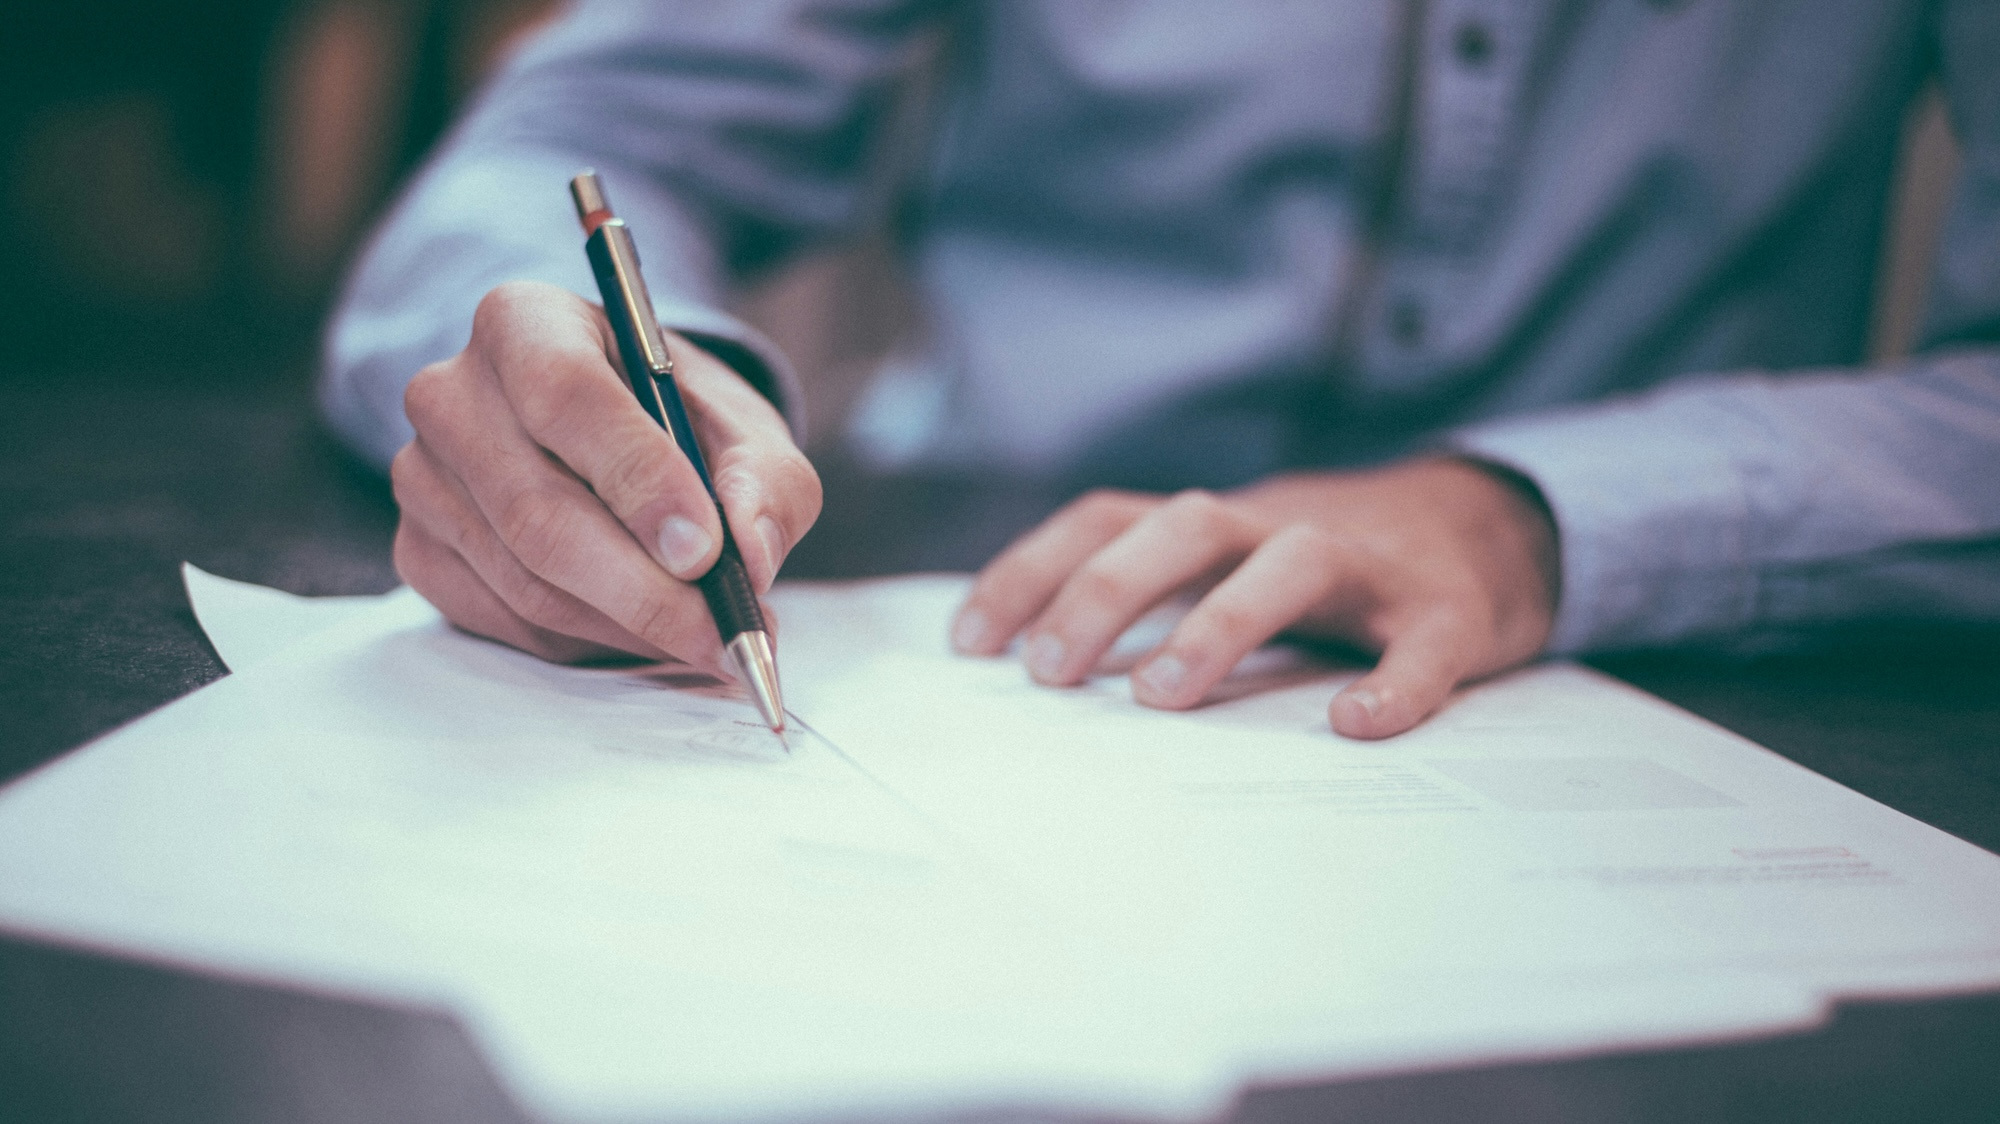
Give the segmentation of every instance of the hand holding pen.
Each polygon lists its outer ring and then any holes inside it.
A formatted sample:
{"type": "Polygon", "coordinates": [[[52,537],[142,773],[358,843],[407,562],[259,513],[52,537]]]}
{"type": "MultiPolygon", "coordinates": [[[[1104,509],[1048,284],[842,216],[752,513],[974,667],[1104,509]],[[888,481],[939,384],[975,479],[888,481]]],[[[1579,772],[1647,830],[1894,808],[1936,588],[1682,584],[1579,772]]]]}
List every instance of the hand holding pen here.
{"type": "Polygon", "coordinates": [[[614,215],[595,172],[586,170],[571,180],[572,195],[587,236],[586,246],[629,386],[647,415],[672,437],[715,504],[720,532],[720,550],[716,561],[697,580],[728,654],[767,724],[776,732],[784,729],[784,714],[772,639],[677,384],[672,350],[657,320],[641,270],[637,249],[624,222],[614,215]]]}
{"type": "Polygon", "coordinates": [[[736,672],[697,581],[722,557],[721,501],[751,589],[766,591],[788,551],[810,528],[820,509],[819,480],[775,408],[737,373],[703,350],[669,332],[675,379],[715,486],[712,495],[686,455],[641,405],[618,367],[618,344],[604,312],[580,296],[552,285],[512,281],[482,299],[465,350],[416,374],[405,400],[415,437],[395,458],[392,474],[401,511],[395,557],[400,574],[458,626],[554,661],[578,662],[627,652],[654,659],[674,658],[719,675],[736,672]]]}

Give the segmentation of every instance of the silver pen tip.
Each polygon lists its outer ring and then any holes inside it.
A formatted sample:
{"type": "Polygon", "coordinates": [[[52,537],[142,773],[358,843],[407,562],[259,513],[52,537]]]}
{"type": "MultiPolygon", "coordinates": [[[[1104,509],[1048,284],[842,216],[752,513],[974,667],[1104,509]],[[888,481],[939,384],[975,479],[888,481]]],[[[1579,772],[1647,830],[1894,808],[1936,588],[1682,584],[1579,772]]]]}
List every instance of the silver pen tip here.
{"type": "Polygon", "coordinates": [[[762,717],[774,733],[785,730],[785,715],[779,683],[774,652],[767,631],[748,631],[739,634],[728,643],[727,648],[762,717]]]}

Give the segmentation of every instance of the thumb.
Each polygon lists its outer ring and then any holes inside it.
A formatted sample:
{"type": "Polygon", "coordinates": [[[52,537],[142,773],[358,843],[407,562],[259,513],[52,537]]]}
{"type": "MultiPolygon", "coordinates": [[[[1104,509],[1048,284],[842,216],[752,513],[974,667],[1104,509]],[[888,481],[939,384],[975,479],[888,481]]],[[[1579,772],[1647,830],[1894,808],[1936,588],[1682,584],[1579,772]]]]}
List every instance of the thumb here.
{"type": "Polygon", "coordinates": [[[1468,671],[1473,638],[1455,614],[1438,614],[1418,622],[1391,638],[1374,669],[1338,693],[1329,705],[1329,719],[1334,731],[1346,737],[1368,739],[1384,738],[1405,732],[1435,713],[1468,671]]]}

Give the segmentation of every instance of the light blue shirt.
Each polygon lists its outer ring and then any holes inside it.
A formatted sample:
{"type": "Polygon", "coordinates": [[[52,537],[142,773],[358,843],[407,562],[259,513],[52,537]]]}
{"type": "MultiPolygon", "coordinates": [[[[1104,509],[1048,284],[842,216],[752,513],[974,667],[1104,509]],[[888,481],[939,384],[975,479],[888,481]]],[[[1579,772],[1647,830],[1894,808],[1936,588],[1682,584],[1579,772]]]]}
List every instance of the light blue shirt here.
{"type": "Polygon", "coordinates": [[[579,166],[595,166],[637,234],[663,321],[702,341],[781,401],[799,401],[783,356],[721,309],[732,286],[760,269],[895,214],[928,325],[876,384],[856,427],[877,462],[1164,487],[1235,484],[1286,467],[1364,463],[1445,446],[1513,467],[1539,485],[1560,527],[1563,589],[1553,651],[1781,639],[1835,620],[2000,621],[2000,47],[2000,4],[1987,0],[1344,0],[1008,0],[985,3],[789,0],[669,3],[585,1],[509,63],[410,189],[361,259],[329,336],[322,401],[338,431],[379,464],[409,437],[400,394],[412,372],[463,347],[476,301],[499,281],[532,277],[596,297],[564,188],[579,166]],[[1941,81],[1964,158],[1917,359],[1860,370],[1883,214],[1905,107],[1930,79],[1941,81]],[[930,119],[891,127],[900,83],[934,49],[944,61],[930,119]]]}

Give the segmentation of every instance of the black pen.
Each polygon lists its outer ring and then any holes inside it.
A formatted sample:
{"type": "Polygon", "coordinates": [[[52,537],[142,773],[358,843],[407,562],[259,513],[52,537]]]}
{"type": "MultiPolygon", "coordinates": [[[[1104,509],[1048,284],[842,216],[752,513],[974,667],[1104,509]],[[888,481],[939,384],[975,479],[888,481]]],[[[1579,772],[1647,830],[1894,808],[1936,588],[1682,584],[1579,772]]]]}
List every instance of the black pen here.
{"type": "Polygon", "coordinates": [[[697,582],[724,642],[770,729],[782,733],[785,718],[771,637],[676,384],[673,361],[640,270],[639,257],[626,224],[614,215],[595,172],[586,168],[569,183],[578,214],[587,234],[586,248],[630,386],[648,415],[668,432],[695,469],[715,505],[722,532],[720,558],[697,582]]]}

